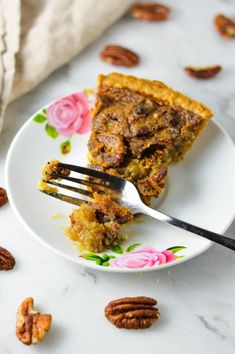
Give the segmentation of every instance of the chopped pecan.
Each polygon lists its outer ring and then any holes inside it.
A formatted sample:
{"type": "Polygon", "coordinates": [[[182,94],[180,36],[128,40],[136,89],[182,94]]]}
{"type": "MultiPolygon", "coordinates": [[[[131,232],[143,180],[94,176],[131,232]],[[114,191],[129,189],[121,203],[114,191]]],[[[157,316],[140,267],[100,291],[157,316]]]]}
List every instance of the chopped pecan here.
{"type": "Polygon", "coordinates": [[[157,192],[160,193],[162,192],[167,180],[168,168],[166,167],[162,167],[156,172],[150,176],[141,180],[138,181],[138,188],[141,193],[147,196],[152,196],[156,195],[157,192]]]}
{"type": "Polygon", "coordinates": [[[164,21],[168,19],[170,14],[170,8],[161,4],[160,4],[152,2],[151,3],[137,4],[132,7],[130,11],[132,16],[133,17],[140,20],[147,21],[164,21]]]}
{"type": "Polygon", "coordinates": [[[6,191],[4,188],[0,187],[0,207],[7,203],[8,201],[8,199],[6,191]]]}
{"type": "Polygon", "coordinates": [[[235,37],[235,21],[221,14],[220,14],[215,17],[214,22],[215,27],[219,34],[225,39],[230,39],[234,37],[235,37]]]}
{"type": "Polygon", "coordinates": [[[126,151],[125,145],[122,137],[111,134],[92,134],[89,141],[88,145],[91,151],[91,155],[97,158],[99,162],[107,167],[114,166],[118,166],[123,161],[126,151]]]}
{"type": "Polygon", "coordinates": [[[197,67],[189,66],[184,68],[185,72],[190,76],[199,79],[208,79],[213,77],[219,73],[221,71],[222,67],[219,65],[214,65],[216,66],[204,67],[197,67]]]}
{"type": "Polygon", "coordinates": [[[1,247],[0,248],[0,271],[3,270],[7,271],[13,269],[15,265],[15,260],[11,253],[5,249],[1,247]]]}
{"type": "Polygon", "coordinates": [[[120,328],[133,329],[142,329],[150,327],[154,321],[160,319],[160,314],[158,310],[154,305],[158,304],[156,300],[148,297],[140,296],[138,297],[127,297],[112,301],[106,306],[105,311],[105,315],[108,320],[113,323],[116,327],[120,328]]]}
{"type": "Polygon", "coordinates": [[[33,298],[29,297],[24,300],[21,304],[18,310],[17,315],[16,330],[16,334],[19,340],[25,344],[28,345],[32,344],[36,344],[44,338],[45,334],[49,331],[52,319],[52,316],[49,314],[42,314],[37,311],[33,309],[34,303],[33,298]]]}
{"type": "Polygon", "coordinates": [[[122,47],[118,45],[107,45],[100,54],[100,57],[105,61],[113,65],[120,66],[132,67],[137,65],[139,62],[139,57],[137,54],[130,50],[124,47],[122,47]]]}

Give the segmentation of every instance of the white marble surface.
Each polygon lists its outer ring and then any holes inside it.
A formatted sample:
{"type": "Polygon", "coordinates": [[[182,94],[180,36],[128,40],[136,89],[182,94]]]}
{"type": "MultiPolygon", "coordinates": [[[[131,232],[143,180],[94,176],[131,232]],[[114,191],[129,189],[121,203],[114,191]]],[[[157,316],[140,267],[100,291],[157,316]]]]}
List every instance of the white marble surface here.
{"type": "MultiPolygon", "coordinates": [[[[204,254],[189,262],[167,270],[142,274],[122,275],[97,272],[81,268],[56,256],[35,241],[17,220],[9,205],[0,209],[0,245],[12,251],[15,256],[17,264],[12,272],[0,272],[0,354],[42,353],[59,354],[92,354],[97,353],[110,354],[137,354],[142,353],[189,354],[233,354],[235,350],[235,255],[231,251],[215,245],[204,254]],[[103,309],[109,300],[124,296],[144,295],[158,298],[162,319],[150,329],[143,331],[133,331],[117,330],[104,318],[103,309]],[[16,310],[19,303],[27,296],[33,296],[39,309],[53,314],[53,323],[51,331],[44,342],[34,347],[26,347],[17,340],[14,333],[16,310]]],[[[212,22],[214,15],[219,12],[235,15],[235,3],[231,0],[196,0],[166,0],[173,9],[171,20],[162,24],[141,23],[126,17],[107,31],[105,35],[71,63],[59,70],[33,91],[10,105],[7,111],[6,122],[3,134],[0,138],[0,185],[4,185],[4,162],[9,145],[18,129],[32,113],[49,101],[78,89],[95,85],[97,73],[110,71],[114,69],[99,60],[98,53],[106,43],[120,43],[138,52],[141,57],[141,64],[133,69],[120,69],[122,72],[159,79],[209,105],[216,113],[215,117],[235,141],[235,41],[223,41],[214,30],[212,22]],[[197,81],[187,77],[181,68],[187,65],[203,65],[219,63],[224,67],[223,72],[216,78],[205,82],[197,81]]],[[[226,232],[231,235],[235,235],[235,224],[226,232]]]]}

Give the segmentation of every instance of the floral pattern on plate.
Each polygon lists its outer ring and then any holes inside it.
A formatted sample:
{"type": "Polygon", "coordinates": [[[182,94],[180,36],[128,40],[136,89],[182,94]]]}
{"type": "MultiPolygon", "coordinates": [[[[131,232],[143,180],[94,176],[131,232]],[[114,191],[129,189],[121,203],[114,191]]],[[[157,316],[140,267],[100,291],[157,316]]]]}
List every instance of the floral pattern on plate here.
{"type": "Polygon", "coordinates": [[[187,247],[181,246],[174,246],[162,251],[156,249],[151,247],[146,247],[142,249],[134,250],[142,244],[138,243],[132,245],[131,245],[125,250],[120,246],[116,246],[112,248],[112,254],[107,253],[103,254],[91,253],[83,253],[80,257],[94,262],[98,265],[103,266],[109,266],[113,268],[119,268],[130,269],[151,267],[171,262],[184,257],[184,255],[177,255],[175,254],[187,247]],[[118,256],[115,254],[119,254],[118,256]]]}
{"type": "Polygon", "coordinates": [[[74,134],[84,134],[90,131],[91,120],[90,111],[94,102],[94,90],[90,89],[87,89],[81,92],[72,94],[61,98],[48,105],[47,108],[44,108],[38,113],[33,117],[34,122],[41,124],[45,123],[45,131],[50,138],[55,139],[60,136],[68,138],[60,144],[60,150],[63,155],[68,154],[71,150],[71,139],[74,134]]]}

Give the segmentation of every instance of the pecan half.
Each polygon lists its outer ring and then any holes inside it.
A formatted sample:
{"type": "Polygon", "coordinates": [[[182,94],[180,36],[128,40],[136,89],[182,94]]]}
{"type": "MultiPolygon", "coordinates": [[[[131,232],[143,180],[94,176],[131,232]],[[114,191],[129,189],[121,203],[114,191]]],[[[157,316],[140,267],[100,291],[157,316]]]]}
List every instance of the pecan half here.
{"type": "Polygon", "coordinates": [[[7,271],[13,269],[15,265],[15,260],[11,253],[5,249],[1,247],[0,248],[0,271],[3,270],[7,271]]]}
{"type": "Polygon", "coordinates": [[[221,14],[220,14],[215,17],[214,22],[215,27],[219,34],[225,39],[230,39],[234,37],[235,37],[235,21],[221,14]]]}
{"type": "Polygon", "coordinates": [[[132,7],[130,11],[132,16],[133,17],[140,20],[147,21],[164,21],[168,19],[170,14],[170,8],[161,4],[160,4],[152,2],[151,3],[137,4],[132,7]]]}
{"type": "Polygon", "coordinates": [[[29,297],[24,300],[21,304],[18,310],[17,315],[16,330],[16,334],[19,340],[25,344],[28,345],[32,344],[36,344],[44,338],[45,334],[49,331],[52,319],[52,316],[49,314],[41,314],[37,311],[33,309],[34,303],[33,298],[29,297]]]}
{"type": "Polygon", "coordinates": [[[219,65],[215,65],[217,66],[203,67],[195,67],[191,66],[183,68],[188,75],[197,79],[208,79],[213,77],[218,74],[221,70],[223,68],[219,65]]]}
{"type": "Polygon", "coordinates": [[[7,203],[8,201],[8,199],[6,191],[4,188],[0,187],[0,207],[7,203]]]}
{"type": "Polygon", "coordinates": [[[139,62],[139,56],[130,50],[124,47],[117,45],[107,45],[100,54],[100,57],[105,61],[113,65],[120,66],[131,67],[136,66],[139,62]]]}
{"type": "Polygon", "coordinates": [[[105,315],[108,320],[113,323],[116,327],[120,328],[133,329],[141,329],[148,328],[152,325],[154,321],[160,319],[160,314],[157,308],[154,307],[158,302],[154,299],[148,297],[140,296],[138,297],[127,297],[112,301],[106,306],[105,311],[105,315]]]}

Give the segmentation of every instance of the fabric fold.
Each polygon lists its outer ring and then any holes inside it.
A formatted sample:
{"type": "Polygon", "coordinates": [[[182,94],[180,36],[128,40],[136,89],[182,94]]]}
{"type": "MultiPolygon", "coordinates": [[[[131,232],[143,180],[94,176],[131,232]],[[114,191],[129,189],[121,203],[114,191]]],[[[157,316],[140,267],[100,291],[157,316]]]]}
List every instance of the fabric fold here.
{"type": "Polygon", "coordinates": [[[110,0],[38,0],[0,0],[0,86],[1,90],[0,113],[0,130],[2,124],[4,112],[8,102],[18,97],[31,90],[55,70],[61,66],[67,63],[84,49],[88,45],[98,38],[106,29],[122,16],[135,1],[133,0],[120,0],[116,1],[110,0]]]}
{"type": "Polygon", "coordinates": [[[0,0],[0,34],[1,32],[0,41],[1,41],[0,48],[1,57],[0,60],[0,82],[1,88],[0,111],[0,132],[2,127],[3,119],[6,107],[12,87],[15,71],[15,55],[19,49],[20,25],[20,0],[14,0],[8,1],[4,0],[0,0]]]}

